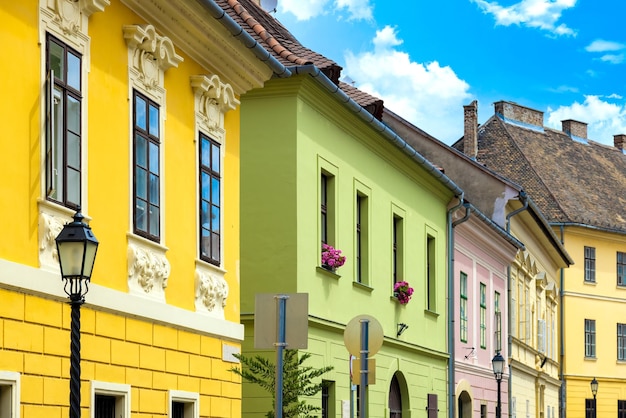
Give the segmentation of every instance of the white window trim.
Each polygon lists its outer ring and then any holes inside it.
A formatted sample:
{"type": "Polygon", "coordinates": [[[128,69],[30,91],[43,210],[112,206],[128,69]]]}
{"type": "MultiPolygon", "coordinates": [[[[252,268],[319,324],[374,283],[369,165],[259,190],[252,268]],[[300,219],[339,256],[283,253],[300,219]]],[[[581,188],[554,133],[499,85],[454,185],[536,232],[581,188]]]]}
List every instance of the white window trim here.
{"type": "Polygon", "coordinates": [[[184,417],[187,418],[199,418],[200,402],[200,398],[199,393],[176,390],[170,390],[168,395],[168,418],[172,418],[172,410],[171,406],[173,401],[189,404],[193,404],[193,408],[192,417],[184,417]]]}
{"type": "Polygon", "coordinates": [[[199,218],[200,198],[199,184],[196,184],[196,225],[195,302],[196,311],[211,316],[224,319],[224,308],[226,304],[229,291],[228,284],[225,279],[224,256],[224,195],[225,185],[229,180],[225,175],[224,165],[226,140],[224,122],[225,113],[236,108],[241,103],[235,96],[232,86],[221,81],[218,75],[195,75],[190,77],[190,84],[194,92],[195,126],[196,179],[200,179],[200,161],[199,138],[202,134],[218,143],[220,148],[220,201],[221,205],[220,216],[220,265],[216,266],[201,259],[200,254],[199,218]]]}
{"type": "MultiPolygon", "coordinates": [[[[115,418],[130,418],[130,405],[131,387],[127,384],[122,384],[99,381],[92,380],[91,383],[90,406],[90,418],[95,418],[95,399],[96,395],[106,395],[113,396],[121,400],[122,415],[115,418]]],[[[116,415],[117,413],[118,402],[116,400],[116,415]]]]}
{"type": "Polygon", "coordinates": [[[128,85],[129,121],[129,167],[130,179],[128,217],[128,277],[129,291],[134,294],[165,302],[165,289],[170,272],[170,264],[165,255],[168,249],[165,245],[166,239],[165,217],[166,213],[165,166],[164,158],[166,141],[165,122],[167,116],[166,99],[166,91],[164,87],[164,74],[169,68],[177,66],[184,59],[175,52],[173,42],[167,37],[158,35],[153,25],[123,25],[123,34],[128,50],[128,69],[129,81],[128,85]],[[134,198],[133,194],[134,168],[133,164],[134,146],[134,126],[132,125],[134,108],[133,93],[136,90],[159,105],[159,148],[160,228],[159,233],[160,241],[156,243],[134,234],[134,221],[133,212],[134,198]],[[151,272],[151,280],[147,281],[143,279],[146,271],[151,272]]]}
{"type": "Polygon", "coordinates": [[[6,371],[0,371],[0,386],[11,386],[11,418],[20,418],[20,373],[16,372],[6,371]]]}
{"type": "MultiPolygon", "coordinates": [[[[87,180],[89,171],[87,153],[89,148],[88,143],[88,107],[85,102],[88,95],[88,76],[90,69],[90,38],[88,34],[89,16],[95,12],[102,11],[110,4],[110,0],[83,0],[79,2],[48,0],[39,0],[39,27],[41,90],[40,109],[46,109],[46,94],[42,94],[46,86],[46,62],[47,58],[46,44],[47,34],[54,36],[81,54],[81,92],[83,99],[81,103],[81,211],[88,220],[88,197],[87,180]]],[[[39,261],[42,268],[57,272],[59,268],[54,239],[64,224],[70,221],[74,211],[46,199],[46,111],[41,111],[40,116],[40,174],[41,172],[39,207],[39,261]]]]}

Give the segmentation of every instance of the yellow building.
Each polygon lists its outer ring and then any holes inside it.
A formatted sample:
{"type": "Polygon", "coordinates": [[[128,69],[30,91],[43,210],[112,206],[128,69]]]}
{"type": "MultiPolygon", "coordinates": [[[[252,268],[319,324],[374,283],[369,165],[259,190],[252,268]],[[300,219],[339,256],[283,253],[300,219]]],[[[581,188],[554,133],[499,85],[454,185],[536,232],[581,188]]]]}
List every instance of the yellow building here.
{"type": "Polygon", "coordinates": [[[259,86],[281,67],[212,0],[26,0],[0,3],[0,42],[6,57],[2,72],[2,134],[0,138],[0,338],[0,418],[67,417],[69,398],[70,311],[60,275],[54,238],[79,207],[100,243],[92,279],[82,312],[82,414],[93,417],[229,417],[241,415],[241,384],[230,370],[243,338],[243,327],[239,322],[239,95],[259,86]]]}

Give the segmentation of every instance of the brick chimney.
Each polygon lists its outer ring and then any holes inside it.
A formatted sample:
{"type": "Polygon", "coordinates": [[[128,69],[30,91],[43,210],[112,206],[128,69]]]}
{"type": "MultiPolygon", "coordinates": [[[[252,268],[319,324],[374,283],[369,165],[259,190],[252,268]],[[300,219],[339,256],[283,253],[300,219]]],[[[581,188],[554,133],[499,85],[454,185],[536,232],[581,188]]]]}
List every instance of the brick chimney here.
{"type": "Polygon", "coordinates": [[[614,145],[615,147],[623,152],[626,150],[626,134],[617,134],[619,135],[614,135],[614,145]]]}
{"type": "Polygon", "coordinates": [[[464,105],[464,131],[463,150],[464,154],[473,159],[476,158],[478,150],[478,139],[477,130],[478,126],[477,117],[477,101],[475,100],[468,105],[464,105]]]}
{"type": "Polygon", "coordinates": [[[571,137],[574,136],[587,140],[587,123],[577,121],[575,120],[570,119],[562,121],[562,131],[571,137]]]}
{"type": "Polygon", "coordinates": [[[496,115],[506,120],[513,121],[520,123],[523,125],[531,125],[543,129],[543,112],[516,104],[518,103],[502,101],[498,101],[494,105],[496,115]]]}

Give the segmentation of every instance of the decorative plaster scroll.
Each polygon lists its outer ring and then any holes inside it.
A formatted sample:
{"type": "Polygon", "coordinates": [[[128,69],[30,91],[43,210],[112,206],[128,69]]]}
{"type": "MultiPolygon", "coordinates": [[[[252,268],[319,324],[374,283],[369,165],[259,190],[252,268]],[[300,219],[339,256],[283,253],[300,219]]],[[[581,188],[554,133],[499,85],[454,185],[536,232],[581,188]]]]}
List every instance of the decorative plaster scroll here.
{"type": "Polygon", "coordinates": [[[198,123],[208,131],[213,132],[218,130],[223,130],[223,121],[224,113],[230,110],[234,110],[240,103],[235,96],[233,88],[230,84],[223,83],[217,75],[196,75],[190,77],[190,83],[196,98],[196,111],[198,118],[198,123]]]}
{"type": "Polygon", "coordinates": [[[40,266],[58,271],[59,271],[59,267],[58,256],[55,239],[63,228],[63,221],[58,217],[48,213],[40,212],[39,217],[39,256],[40,266]]]}
{"type": "Polygon", "coordinates": [[[224,319],[224,309],[229,291],[228,283],[220,275],[209,272],[196,269],[195,274],[195,301],[196,311],[206,313],[214,317],[224,319]]]}
{"type": "Polygon", "coordinates": [[[167,37],[161,36],[157,34],[153,25],[123,25],[123,34],[128,46],[132,53],[132,66],[139,74],[139,76],[146,88],[151,89],[162,85],[162,79],[163,73],[172,67],[177,67],[179,63],[184,59],[175,52],[173,42],[167,37]]]}
{"type": "MultiPolygon", "coordinates": [[[[53,12],[53,21],[60,27],[64,34],[69,35],[74,35],[81,32],[81,16],[88,17],[95,12],[104,11],[104,8],[110,4],[110,0],[47,0],[47,7],[53,12]]],[[[82,32],[87,33],[83,27],[82,32]]]]}
{"type": "Polygon", "coordinates": [[[167,286],[167,282],[170,272],[170,265],[164,253],[161,254],[154,250],[141,245],[131,244],[128,247],[128,279],[129,289],[131,293],[147,296],[165,302],[165,297],[164,290],[167,286]]]}

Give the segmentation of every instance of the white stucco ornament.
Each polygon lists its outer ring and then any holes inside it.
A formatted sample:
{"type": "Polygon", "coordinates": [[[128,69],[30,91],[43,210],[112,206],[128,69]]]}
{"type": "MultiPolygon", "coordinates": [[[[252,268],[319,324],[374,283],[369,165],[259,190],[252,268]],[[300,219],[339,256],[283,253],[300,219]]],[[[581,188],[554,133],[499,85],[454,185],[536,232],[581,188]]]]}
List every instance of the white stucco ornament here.
{"type": "Polygon", "coordinates": [[[128,281],[129,289],[131,293],[152,298],[163,301],[165,301],[164,289],[167,287],[167,282],[170,272],[170,265],[165,255],[146,247],[133,244],[129,244],[128,249],[128,281]]]}

